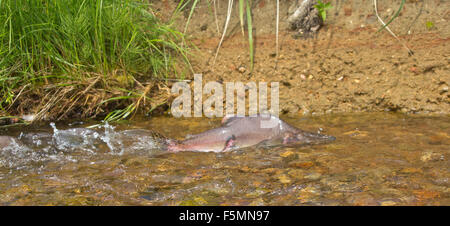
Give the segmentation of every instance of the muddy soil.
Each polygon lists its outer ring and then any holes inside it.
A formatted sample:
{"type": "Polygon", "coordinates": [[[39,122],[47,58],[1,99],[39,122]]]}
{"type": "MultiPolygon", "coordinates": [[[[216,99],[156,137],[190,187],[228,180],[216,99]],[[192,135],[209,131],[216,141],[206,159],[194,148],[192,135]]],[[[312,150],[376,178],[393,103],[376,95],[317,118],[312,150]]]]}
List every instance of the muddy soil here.
{"type": "MultiPolygon", "coordinates": [[[[215,64],[213,64],[215,52],[220,36],[217,27],[222,32],[227,10],[227,1],[217,1],[217,11],[218,25],[215,20],[213,3],[201,2],[196,9],[187,31],[188,37],[199,49],[193,52],[192,63],[195,72],[203,74],[203,81],[280,82],[280,111],[290,115],[318,114],[347,112],[397,111],[407,113],[450,113],[450,94],[448,90],[450,83],[450,13],[450,1],[407,1],[400,15],[389,27],[415,52],[409,57],[407,49],[386,31],[376,32],[381,27],[375,15],[372,1],[330,1],[333,7],[328,13],[325,25],[318,33],[317,37],[308,40],[294,38],[296,32],[289,30],[286,20],[289,15],[289,8],[294,1],[281,1],[280,12],[280,50],[278,59],[276,55],[275,36],[276,1],[262,0],[253,2],[253,16],[255,40],[255,58],[253,74],[250,70],[249,54],[247,37],[242,36],[239,25],[237,2],[235,3],[227,37],[224,41],[215,64]]],[[[399,7],[399,1],[387,0],[379,0],[378,11],[383,20],[388,21],[399,7]]],[[[169,15],[176,6],[176,1],[153,1],[159,16],[169,15]]],[[[185,17],[178,20],[179,26],[182,31],[189,12],[186,10],[185,17]]]]}

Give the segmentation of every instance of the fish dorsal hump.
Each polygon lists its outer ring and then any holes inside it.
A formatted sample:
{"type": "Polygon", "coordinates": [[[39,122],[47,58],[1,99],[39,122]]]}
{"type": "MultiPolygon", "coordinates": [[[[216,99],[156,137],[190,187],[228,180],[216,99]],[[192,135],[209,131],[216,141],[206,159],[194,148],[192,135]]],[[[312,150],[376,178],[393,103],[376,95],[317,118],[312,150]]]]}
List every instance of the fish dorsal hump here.
{"type": "Polygon", "coordinates": [[[230,125],[235,121],[239,119],[245,118],[243,116],[227,115],[225,116],[224,116],[221,122],[223,126],[228,126],[230,125]]]}

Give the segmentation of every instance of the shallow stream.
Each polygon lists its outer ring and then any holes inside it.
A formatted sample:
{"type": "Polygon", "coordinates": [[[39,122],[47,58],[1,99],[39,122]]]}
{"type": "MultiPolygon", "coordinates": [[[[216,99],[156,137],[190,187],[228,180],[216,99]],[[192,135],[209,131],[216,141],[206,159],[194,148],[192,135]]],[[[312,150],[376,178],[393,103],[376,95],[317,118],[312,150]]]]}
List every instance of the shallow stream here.
{"type": "Polygon", "coordinates": [[[195,134],[220,125],[220,119],[195,118],[181,119],[166,117],[145,118],[109,125],[87,128],[99,122],[79,122],[47,124],[31,127],[12,128],[1,130],[0,134],[15,137],[17,141],[0,150],[0,205],[450,205],[450,121],[448,116],[421,116],[387,113],[366,113],[362,114],[342,114],[296,118],[280,117],[298,128],[310,131],[316,131],[337,137],[336,141],[328,144],[301,147],[249,148],[223,153],[209,153],[189,152],[167,153],[159,149],[159,144],[152,138],[154,130],[171,138],[183,139],[187,134],[195,134]]]}

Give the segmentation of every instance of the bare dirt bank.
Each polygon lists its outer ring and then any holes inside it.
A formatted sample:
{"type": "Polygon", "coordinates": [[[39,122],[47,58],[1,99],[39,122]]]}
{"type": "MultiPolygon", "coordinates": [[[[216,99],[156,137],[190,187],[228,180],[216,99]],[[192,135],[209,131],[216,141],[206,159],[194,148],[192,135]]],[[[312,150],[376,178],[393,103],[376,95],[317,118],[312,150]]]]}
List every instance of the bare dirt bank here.
{"type": "MultiPolygon", "coordinates": [[[[450,83],[450,27],[448,26],[450,2],[444,1],[433,1],[425,3],[418,1],[407,1],[399,17],[392,23],[391,28],[415,52],[410,57],[401,44],[385,31],[376,33],[379,25],[374,14],[372,1],[330,1],[334,7],[327,16],[326,26],[322,28],[316,38],[307,40],[293,38],[294,32],[288,30],[286,19],[291,1],[281,1],[281,23],[280,40],[281,46],[278,64],[275,55],[275,1],[261,0],[255,2],[253,11],[256,46],[254,72],[250,73],[247,38],[242,36],[238,25],[237,6],[235,6],[234,17],[231,21],[231,31],[221,48],[216,64],[212,64],[219,38],[212,8],[203,3],[197,8],[188,30],[189,36],[199,49],[193,55],[192,63],[196,73],[203,73],[203,81],[253,81],[280,82],[280,109],[287,114],[317,114],[341,112],[396,111],[407,113],[450,113],[450,94],[448,90],[450,83]],[[425,26],[429,20],[433,23],[432,29],[425,26]]],[[[386,19],[396,11],[399,5],[396,1],[379,1],[379,13],[386,19]]],[[[171,1],[163,1],[155,5],[163,13],[172,11],[175,3],[171,1]]],[[[226,11],[226,2],[221,1],[218,9],[219,27],[222,29],[226,11]]]]}

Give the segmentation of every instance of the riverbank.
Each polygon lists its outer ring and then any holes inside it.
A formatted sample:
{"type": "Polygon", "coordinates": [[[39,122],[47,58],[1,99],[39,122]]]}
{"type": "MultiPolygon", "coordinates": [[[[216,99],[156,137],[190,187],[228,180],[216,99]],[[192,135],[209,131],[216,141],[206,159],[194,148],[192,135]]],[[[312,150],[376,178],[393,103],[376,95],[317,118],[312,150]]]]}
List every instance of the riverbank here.
{"type": "MultiPolygon", "coordinates": [[[[229,31],[224,41],[214,65],[213,60],[225,19],[228,4],[222,3],[217,5],[217,25],[212,3],[200,2],[194,12],[187,30],[186,39],[197,47],[188,56],[192,70],[188,64],[174,64],[166,71],[164,57],[159,59],[159,68],[148,67],[145,73],[128,67],[134,65],[131,56],[126,62],[119,59],[109,62],[106,74],[101,59],[86,73],[74,70],[56,75],[49,73],[40,74],[37,82],[11,84],[10,80],[2,80],[4,93],[1,116],[31,115],[36,120],[53,120],[99,118],[119,119],[128,118],[134,114],[158,115],[167,113],[174,96],[169,92],[174,80],[165,79],[193,79],[193,73],[202,73],[203,81],[280,82],[280,113],[295,116],[317,114],[392,111],[396,112],[424,114],[450,114],[450,94],[448,90],[450,83],[450,30],[448,26],[450,3],[439,1],[427,2],[407,1],[399,16],[389,27],[415,52],[411,57],[400,43],[385,31],[377,32],[380,26],[374,14],[372,1],[330,1],[333,8],[329,10],[325,24],[314,39],[295,39],[295,31],[289,30],[286,20],[293,1],[282,1],[280,7],[280,55],[276,58],[275,35],[275,1],[260,0],[253,3],[253,30],[255,41],[254,71],[250,72],[247,37],[243,37],[240,31],[237,4],[232,14],[229,31]],[[61,79],[69,74],[70,80],[61,79]]],[[[177,1],[151,1],[151,13],[163,24],[171,25],[170,17],[176,8],[177,1]]],[[[395,13],[399,4],[392,0],[378,2],[378,12],[386,21],[395,13]]],[[[180,31],[184,30],[190,9],[186,8],[174,25],[180,31]]],[[[137,68],[155,61],[140,62],[137,68]]],[[[29,77],[40,71],[29,71],[29,77]]],[[[181,43],[183,36],[173,40],[181,43]]]]}
{"type": "MultiPolygon", "coordinates": [[[[247,38],[241,35],[236,7],[230,23],[231,30],[223,43],[215,65],[213,63],[216,48],[220,38],[217,33],[214,15],[206,4],[198,6],[190,23],[188,35],[199,48],[192,60],[195,72],[203,74],[204,81],[251,81],[280,82],[280,111],[291,116],[314,114],[391,111],[396,112],[426,114],[450,114],[450,94],[448,90],[450,83],[450,29],[448,25],[450,3],[439,1],[427,2],[407,1],[399,16],[389,27],[415,52],[411,57],[400,43],[386,31],[376,32],[381,27],[375,16],[372,1],[330,1],[333,7],[328,13],[325,25],[314,39],[295,39],[295,31],[290,31],[286,21],[292,1],[283,1],[280,6],[280,57],[276,59],[275,30],[276,6],[274,1],[255,1],[253,13],[255,40],[255,60],[253,74],[250,70],[247,38]],[[427,28],[427,23],[434,25],[427,28]]],[[[379,14],[386,20],[396,11],[399,5],[396,1],[378,1],[379,14]]],[[[222,23],[226,14],[227,4],[220,4],[216,15],[222,23]]],[[[169,1],[163,1],[159,8],[163,12],[172,8],[169,1]]]]}
{"type": "Polygon", "coordinates": [[[48,2],[19,0],[0,2],[0,75],[0,121],[21,121],[15,115],[32,121],[103,117],[107,120],[116,120],[125,118],[137,109],[147,113],[158,104],[159,95],[153,95],[159,84],[167,78],[177,78],[190,69],[186,56],[187,48],[184,44],[184,35],[173,28],[169,18],[162,22],[153,12],[150,4],[137,0],[115,1],[111,0],[99,1],[83,1],[53,0],[48,2]]]}

